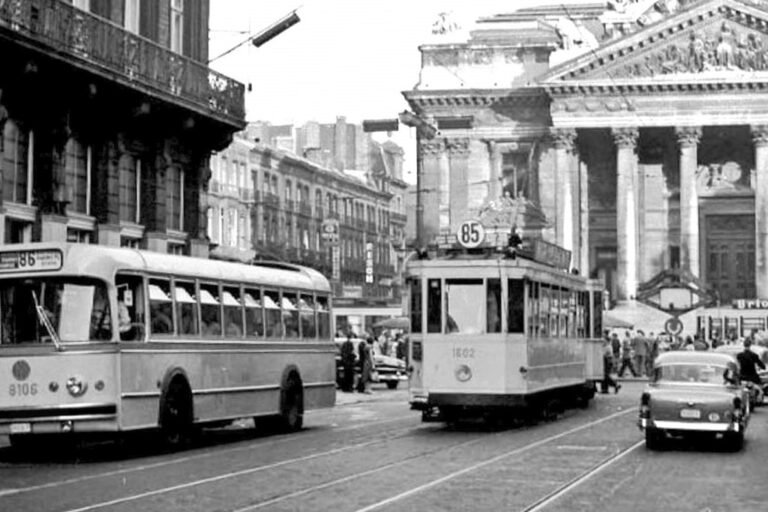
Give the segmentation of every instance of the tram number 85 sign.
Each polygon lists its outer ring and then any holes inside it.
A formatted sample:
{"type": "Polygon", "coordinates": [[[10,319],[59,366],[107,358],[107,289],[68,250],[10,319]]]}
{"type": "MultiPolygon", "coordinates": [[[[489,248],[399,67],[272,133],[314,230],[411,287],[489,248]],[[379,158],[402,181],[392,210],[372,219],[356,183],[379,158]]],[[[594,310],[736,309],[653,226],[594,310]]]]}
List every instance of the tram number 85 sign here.
{"type": "Polygon", "coordinates": [[[485,231],[483,226],[477,221],[471,220],[462,223],[457,232],[457,239],[461,246],[468,249],[475,248],[481,245],[485,239],[485,231]]]}

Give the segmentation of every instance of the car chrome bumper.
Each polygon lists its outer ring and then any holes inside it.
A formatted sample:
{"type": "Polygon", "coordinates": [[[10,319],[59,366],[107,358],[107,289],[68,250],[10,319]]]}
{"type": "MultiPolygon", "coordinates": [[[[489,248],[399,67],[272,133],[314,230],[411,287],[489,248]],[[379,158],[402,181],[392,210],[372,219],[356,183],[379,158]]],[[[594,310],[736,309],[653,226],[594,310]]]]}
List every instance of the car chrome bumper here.
{"type": "Polygon", "coordinates": [[[739,423],[732,422],[724,423],[700,423],[676,421],[656,421],[645,419],[640,419],[638,425],[641,430],[652,428],[663,430],[690,431],[711,432],[738,432],[742,429],[739,423]]]}

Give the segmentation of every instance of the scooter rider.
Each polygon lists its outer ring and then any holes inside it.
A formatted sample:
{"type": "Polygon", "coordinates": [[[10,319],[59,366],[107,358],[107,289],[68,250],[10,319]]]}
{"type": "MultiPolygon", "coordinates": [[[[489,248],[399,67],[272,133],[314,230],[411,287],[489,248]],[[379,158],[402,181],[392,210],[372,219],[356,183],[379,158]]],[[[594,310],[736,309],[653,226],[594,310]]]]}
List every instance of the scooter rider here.
{"type": "Polygon", "coordinates": [[[743,341],[744,350],[736,355],[740,368],[741,380],[754,383],[759,390],[761,387],[761,380],[758,374],[756,367],[762,369],[766,368],[765,364],[761,361],[757,354],[751,351],[752,339],[748,337],[743,341]]]}

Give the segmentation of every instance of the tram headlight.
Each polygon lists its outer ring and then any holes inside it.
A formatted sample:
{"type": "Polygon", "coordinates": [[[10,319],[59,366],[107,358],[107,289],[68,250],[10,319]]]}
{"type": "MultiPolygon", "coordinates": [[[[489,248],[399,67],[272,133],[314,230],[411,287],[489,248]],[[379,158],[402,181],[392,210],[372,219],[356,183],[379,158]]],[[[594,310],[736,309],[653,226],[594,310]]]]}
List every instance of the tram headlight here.
{"type": "Polygon", "coordinates": [[[87,384],[81,377],[77,376],[73,376],[67,380],[66,387],[69,393],[74,397],[78,397],[83,395],[87,390],[87,384]]]}

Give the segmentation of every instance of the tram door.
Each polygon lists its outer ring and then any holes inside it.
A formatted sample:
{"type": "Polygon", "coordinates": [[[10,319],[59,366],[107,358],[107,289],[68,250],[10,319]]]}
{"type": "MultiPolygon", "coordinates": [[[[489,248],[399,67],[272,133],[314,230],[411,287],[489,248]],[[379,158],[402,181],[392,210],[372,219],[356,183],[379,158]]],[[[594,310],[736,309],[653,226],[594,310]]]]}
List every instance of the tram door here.
{"type": "Polygon", "coordinates": [[[754,238],[755,228],[754,217],[750,215],[707,215],[706,220],[706,251],[705,255],[706,277],[708,284],[719,292],[721,302],[728,302],[733,299],[755,297],[755,247],[754,238]]]}
{"type": "Polygon", "coordinates": [[[408,280],[409,290],[409,313],[411,324],[411,330],[408,343],[407,364],[407,368],[409,376],[409,390],[412,398],[415,395],[424,395],[423,385],[422,362],[423,343],[422,324],[422,302],[421,280],[414,278],[408,280]]]}

